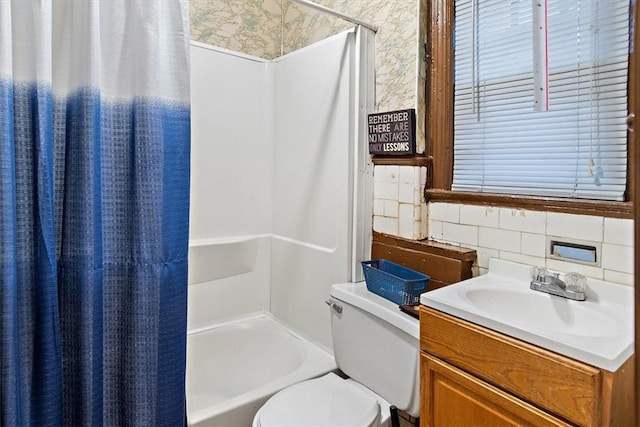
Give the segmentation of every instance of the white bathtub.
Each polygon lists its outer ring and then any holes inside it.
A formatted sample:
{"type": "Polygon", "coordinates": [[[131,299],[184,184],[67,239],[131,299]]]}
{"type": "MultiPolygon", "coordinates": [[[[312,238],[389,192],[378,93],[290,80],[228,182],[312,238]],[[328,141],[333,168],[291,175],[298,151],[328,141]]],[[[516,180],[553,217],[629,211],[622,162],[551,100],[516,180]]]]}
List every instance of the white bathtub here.
{"type": "Polygon", "coordinates": [[[250,426],[254,415],[269,397],[278,391],[292,384],[321,375],[336,368],[333,357],[300,337],[266,314],[261,314],[250,317],[190,331],[187,338],[187,368],[186,389],[188,426],[244,427],[250,426]]]}

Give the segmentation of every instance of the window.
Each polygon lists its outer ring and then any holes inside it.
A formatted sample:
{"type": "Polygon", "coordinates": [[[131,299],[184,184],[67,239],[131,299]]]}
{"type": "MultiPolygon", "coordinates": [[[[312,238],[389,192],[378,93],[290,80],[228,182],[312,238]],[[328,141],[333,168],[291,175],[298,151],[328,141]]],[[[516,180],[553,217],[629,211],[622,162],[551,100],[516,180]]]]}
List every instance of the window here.
{"type": "Polygon", "coordinates": [[[610,206],[615,205],[616,216],[628,216],[631,212],[630,203],[608,202],[624,200],[627,188],[627,133],[625,121],[627,114],[627,75],[629,43],[629,1],[606,2],[595,0],[547,0],[548,46],[549,111],[534,111],[532,1],[434,0],[431,4],[429,28],[431,61],[429,69],[428,132],[428,151],[434,157],[433,190],[428,192],[429,198],[447,201],[500,201],[505,204],[543,205],[543,208],[611,211],[610,206]]]}

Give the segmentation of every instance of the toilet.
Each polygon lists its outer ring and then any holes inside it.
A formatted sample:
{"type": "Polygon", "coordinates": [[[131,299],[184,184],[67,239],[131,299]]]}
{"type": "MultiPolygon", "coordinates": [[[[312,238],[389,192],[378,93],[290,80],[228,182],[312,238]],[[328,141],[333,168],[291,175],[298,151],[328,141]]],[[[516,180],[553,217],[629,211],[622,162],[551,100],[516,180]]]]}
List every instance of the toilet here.
{"type": "Polygon", "coordinates": [[[390,408],[391,404],[415,417],[419,417],[419,324],[418,320],[400,311],[398,305],[368,291],[364,282],[332,285],[327,303],[330,307],[332,336],[336,365],[347,378],[333,372],[320,377],[295,384],[282,390],[271,397],[257,412],[253,421],[253,427],[283,427],[338,426],[351,427],[390,426],[390,408]]]}

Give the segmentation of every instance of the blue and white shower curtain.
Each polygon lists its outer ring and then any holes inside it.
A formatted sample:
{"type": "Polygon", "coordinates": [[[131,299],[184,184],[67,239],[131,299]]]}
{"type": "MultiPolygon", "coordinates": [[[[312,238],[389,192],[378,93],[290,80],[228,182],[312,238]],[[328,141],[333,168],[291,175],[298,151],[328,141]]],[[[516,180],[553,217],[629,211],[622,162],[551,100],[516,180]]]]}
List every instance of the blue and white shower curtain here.
{"type": "Polygon", "coordinates": [[[181,0],[0,0],[0,426],[68,426],[181,425],[184,420],[184,373],[185,365],[190,126],[188,64],[188,1],[181,0]]]}

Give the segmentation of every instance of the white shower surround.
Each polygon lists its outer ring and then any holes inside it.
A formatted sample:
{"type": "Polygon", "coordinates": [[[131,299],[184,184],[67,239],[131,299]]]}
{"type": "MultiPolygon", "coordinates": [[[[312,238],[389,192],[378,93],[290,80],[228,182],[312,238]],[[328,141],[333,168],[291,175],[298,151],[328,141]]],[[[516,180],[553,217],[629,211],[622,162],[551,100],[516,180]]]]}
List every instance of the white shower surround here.
{"type": "Polygon", "coordinates": [[[199,327],[231,317],[262,311],[269,312],[312,341],[331,352],[329,317],[324,303],[331,284],[359,279],[360,270],[358,261],[369,257],[372,203],[372,169],[366,145],[366,113],[372,109],[373,70],[372,51],[373,36],[369,31],[353,29],[272,61],[192,42],[192,163],[189,328],[199,327]]]}

